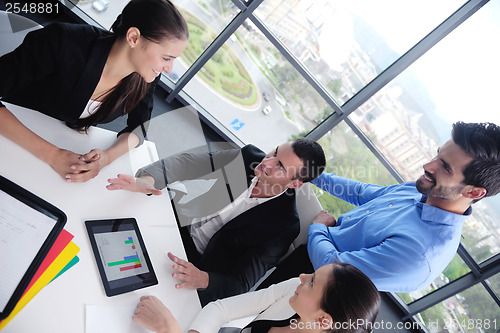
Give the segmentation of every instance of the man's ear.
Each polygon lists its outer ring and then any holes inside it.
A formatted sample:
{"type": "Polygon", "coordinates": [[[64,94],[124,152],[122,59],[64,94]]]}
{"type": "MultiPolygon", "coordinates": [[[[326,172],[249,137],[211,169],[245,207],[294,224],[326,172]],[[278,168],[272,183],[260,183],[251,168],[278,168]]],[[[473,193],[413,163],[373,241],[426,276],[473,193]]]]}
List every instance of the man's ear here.
{"type": "Polygon", "coordinates": [[[299,188],[303,185],[303,181],[299,179],[295,179],[289,183],[287,187],[290,188],[299,188]]]}
{"type": "Polygon", "coordinates": [[[324,330],[332,329],[334,326],[333,319],[330,314],[326,313],[327,312],[322,311],[322,314],[315,320],[320,323],[321,328],[326,329],[324,330]]]}
{"type": "Polygon", "coordinates": [[[467,189],[463,195],[468,198],[472,200],[476,200],[481,198],[485,196],[487,192],[488,191],[484,188],[480,187],[474,187],[472,186],[468,189],[467,189]]]}

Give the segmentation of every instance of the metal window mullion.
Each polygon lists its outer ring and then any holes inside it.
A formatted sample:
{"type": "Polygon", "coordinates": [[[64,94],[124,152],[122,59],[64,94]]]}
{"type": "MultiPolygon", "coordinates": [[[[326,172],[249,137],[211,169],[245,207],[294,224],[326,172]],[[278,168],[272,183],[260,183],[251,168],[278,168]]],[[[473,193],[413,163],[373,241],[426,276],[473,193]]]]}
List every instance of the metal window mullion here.
{"type": "Polygon", "coordinates": [[[471,272],[444,286],[417,300],[408,305],[408,315],[402,318],[404,320],[408,319],[413,316],[441,302],[452,296],[465,290],[479,283],[500,272],[500,263],[495,263],[481,270],[480,276],[476,276],[471,272]]]}
{"type": "Polygon", "coordinates": [[[470,269],[473,275],[474,274],[477,278],[481,275],[480,271],[480,267],[465,248],[461,242],[457,250],[457,253],[470,269]]]}
{"type": "Polygon", "coordinates": [[[341,122],[343,118],[340,118],[340,115],[335,112],[330,115],[313,129],[305,136],[308,138],[316,141],[318,140],[325,135],[341,122]]]}
{"type": "Polygon", "coordinates": [[[484,269],[492,265],[500,264],[500,253],[498,253],[492,257],[487,259],[479,264],[480,269],[484,269]]]}
{"type": "Polygon", "coordinates": [[[493,289],[489,281],[485,280],[481,282],[483,286],[491,297],[492,297],[496,304],[500,307],[500,298],[496,292],[493,289]]]}
{"type": "Polygon", "coordinates": [[[247,3],[246,4],[244,0],[231,0],[231,1],[240,11],[244,11],[246,10],[248,6],[247,3]]]}
{"type": "Polygon", "coordinates": [[[327,103],[334,111],[335,113],[342,114],[343,112],[339,105],[335,101],[329,93],[304,66],[285,46],[262,22],[259,18],[252,14],[249,18],[265,36],[278,50],[283,56],[302,76],[318,93],[327,103]]]}
{"type": "Polygon", "coordinates": [[[169,103],[175,99],[179,93],[186,85],[211,58],[227,40],[241,25],[251,14],[263,0],[253,0],[251,4],[239,13],[214,40],[203,52],[180,78],[176,83],[172,91],[171,91],[166,99],[167,103],[169,103]]]}

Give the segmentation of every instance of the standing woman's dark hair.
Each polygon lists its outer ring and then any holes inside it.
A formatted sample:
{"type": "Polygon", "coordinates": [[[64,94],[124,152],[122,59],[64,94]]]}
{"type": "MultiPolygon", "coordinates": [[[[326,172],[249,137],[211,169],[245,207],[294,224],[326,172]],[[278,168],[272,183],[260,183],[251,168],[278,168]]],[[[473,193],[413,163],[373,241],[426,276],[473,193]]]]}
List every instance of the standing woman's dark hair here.
{"type": "Polygon", "coordinates": [[[332,275],[328,283],[325,287],[325,291],[321,304],[321,309],[331,315],[333,320],[332,327],[328,332],[345,333],[369,333],[372,329],[380,307],[380,296],[378,291],[370,279],[357,268],[347,263],[339,263],[333,265],[332,275]],[[353,325],[348,324],[353,323],[353,325]]]}
{"type": "MultiPolygon", "coordinates": [[[[181,14],[169,0],[131,0],[125,7],[111,27],[111,31],[117,40],[125,38],[128,30],[132,27],[137,28],[140,32],[142,37],[152,42],[159,43],[163,41],[176,39],[181,40],[187,40],[189,36],[188,28],[186,22],[181,14]]],[[[85,131],[91,126],[96,124],[105,119],[122,105],[122,115],[129,113],[146,94],[150,86],[139,74],[134,72],[121,80],[118,85],[103,94],[104,97],[101,104],[96,112],[87,118],[83,118],[72,124],[67,124],[69,127],[85,131]]]]}

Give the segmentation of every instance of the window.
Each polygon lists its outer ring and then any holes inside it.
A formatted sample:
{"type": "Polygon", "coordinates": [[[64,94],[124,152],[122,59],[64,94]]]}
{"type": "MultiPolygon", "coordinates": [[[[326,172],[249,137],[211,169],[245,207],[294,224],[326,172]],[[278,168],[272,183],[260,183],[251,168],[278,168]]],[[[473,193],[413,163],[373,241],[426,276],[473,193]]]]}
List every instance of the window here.
{"type": "Polygon", "coordinates": [[[428,33],[451,13],[463,4],[462,0],[436,2],[431,0],[410,2],[392,1],[364,1],[294,0],[292,1],[263,1],[256,11],[256,16],[263,21],[280,40],[311,72],[329,91],[340,104],[351,97],[428,33]]]}
{"type": "Polygon", "coordinates": [[[204,107],[227,128],[238,136],[242,141],[255,144],[266,151],[298,135],[305,135],[322,120],[333,111],[326,102],[268,40],[252,22],[247,20],[217,52],[185,87],[185,92],[204,107]]]}
{"type": "Polygon", "coordinates": [[[175,81],[183,74],[222,31],[226,26],[239,12],[238,8],[229,0],[215,1],[217,0],[199,0],[195,1],[189,0],[172,0],[184,17],[188,25],[190,36],[187,46],[181,57],[181,61],[177,61],[171,74],[167,75],[171,80],[175,81]]]}
{"type": "Polygon", "coordinates": [[[434,333],[446,331],[451,332],[462,332],[466,333],[473,332],[496,333],[500,327],[500,314],[499,307],[493,300],[481,284],[472,287],[451,297],[419,314],[420,321],[425,324],[430,333],[434,333]]]}

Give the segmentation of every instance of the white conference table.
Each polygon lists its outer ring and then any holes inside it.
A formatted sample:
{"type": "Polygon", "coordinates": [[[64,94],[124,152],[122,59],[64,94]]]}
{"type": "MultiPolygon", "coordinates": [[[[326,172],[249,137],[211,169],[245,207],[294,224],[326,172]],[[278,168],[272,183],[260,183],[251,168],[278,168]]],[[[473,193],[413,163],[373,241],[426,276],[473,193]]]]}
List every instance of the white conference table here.
{"type": "MultiPolygon", "coordinates": [[[[176,280],[171,277],[173,270],[172,265],[166,254],[170,251],[182,258],[186,256],[167,192],[160,196],[151,196],[123,191],[109,191],[104,187],[108,184],[107,179],[116,177],[117,173],[134,174],[137,169],[152,162],[157,158],[155,146],[149,141],[121,157],[102,170],[98,176],[86,183],[67,183],[46,164],[25,150],[0,135],[0,174],[64,211],[68,217],[65,229],[74,235],[73,241],[80,249],[78,263],[41,290],[1,332],[6,333],[48,332],[53,333],[93,333],[85,331],[86,305],[115,307],[122,306],[134,307],[142,295],[155,295],[170,309],[179,322],[184,331],[201,308],[196,291],[175,288],[176,280]],[[119,218],[121,217],[134,217],[137,221],[159,282],[158,285],[111,297],[106,297],[85,227],[84,221],[92,219],[119,218]]],[[[94,148],[107,149],[116,138],[116,133],[99,128],[91,128],[88,135],[79,133],[66,127],[63,123],[37,112],[7,104],[8,108],[30,129],[48,141],[62,148],[83,154],[94,148]]],[[[123,321],[132,321],[127,316],[123,321]]]]}

